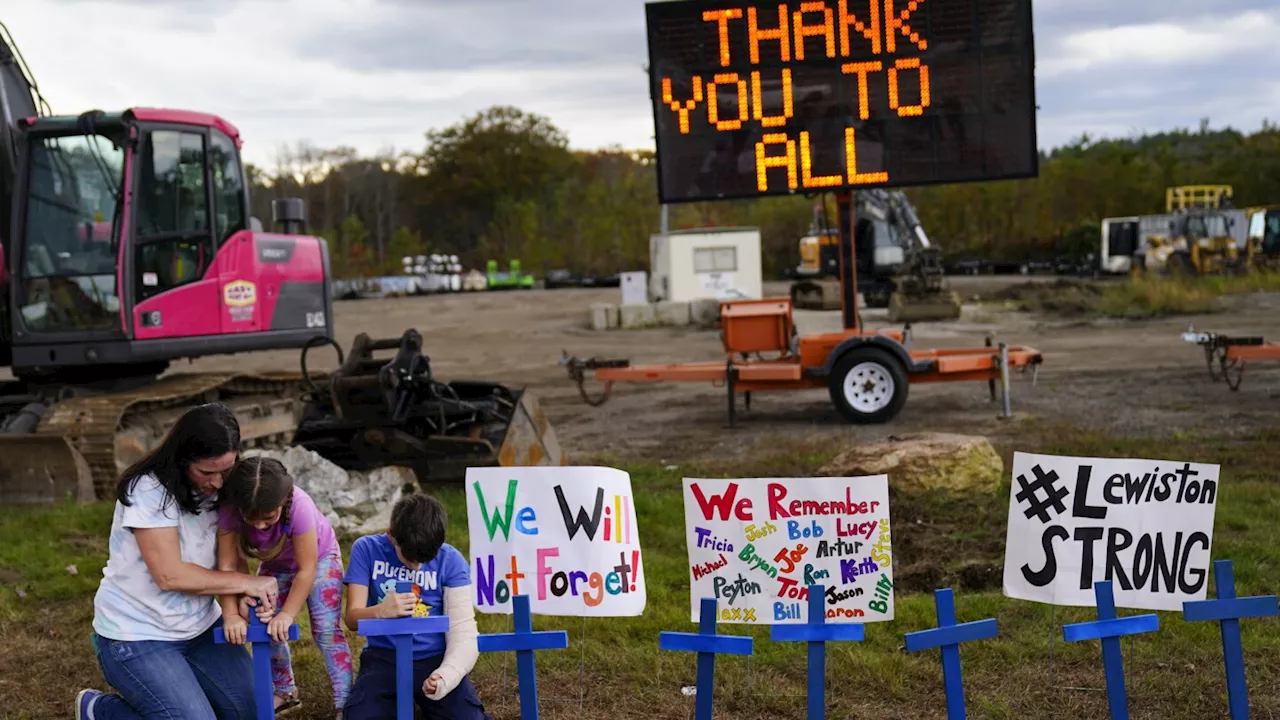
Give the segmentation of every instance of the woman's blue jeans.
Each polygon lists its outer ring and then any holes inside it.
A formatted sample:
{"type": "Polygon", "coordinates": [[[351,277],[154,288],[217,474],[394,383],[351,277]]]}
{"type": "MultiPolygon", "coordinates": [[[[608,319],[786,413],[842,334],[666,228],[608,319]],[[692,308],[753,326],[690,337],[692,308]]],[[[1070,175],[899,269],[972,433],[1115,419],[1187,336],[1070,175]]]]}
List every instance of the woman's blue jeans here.
{"type": "Polygon", "coordinates": [[[145,718],[181,718],[185,720],[253,720],[256,716],[251,656],[245,646],[214,643],[212,628],[188,641],[143,641],[125,642],[94,636],[93,641],[97,658],[105,679],[118,693],[100,696],[93,706],[93,717],[97,720],[145,718]]]}

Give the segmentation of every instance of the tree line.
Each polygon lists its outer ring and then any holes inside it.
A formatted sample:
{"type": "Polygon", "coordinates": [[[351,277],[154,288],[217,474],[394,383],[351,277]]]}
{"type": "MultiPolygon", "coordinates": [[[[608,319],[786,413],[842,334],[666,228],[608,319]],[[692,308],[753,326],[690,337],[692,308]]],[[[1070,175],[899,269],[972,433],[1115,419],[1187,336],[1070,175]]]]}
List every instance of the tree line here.
{"type": "MultiPolygon", "coordinates": [[[[467,268],[519,259],[524,269],[540,275],[558,267],[585,273],[608,274],[647,267],[649,237],[660,228],[653,150],[572,150],[564,133],[547,118],[507,106],[494,106],[446,128],[427,131],[421,151],[387,151],[365,158],[349,147],[322,149],[303,142],[278,152],[273,168],[247,166],[255,215],[269,221],[272,197],[301,197],[306,204],[309,230],[329,240],[335,277],[351,277],[400,272],[402,256],[434,253],[456,254],[467,268]]],[[[908,188],[927,233],[949,258],[1046,259],[1061,255],[1078,257],[1096,248],[1101,218],[1163,212],[1166,186],[1196,184],[1231,184],[1238,206],[1280,202],[1280,126],[1265,121],[1259,131],[1213,130],[1206,119],[1198,127],[1103,141],[1085,136],[1041,154],[1039,176],[1033,179],[908,188]]],[[[669,207],[669,227],[752,226],[761,229],[765,272],[776,277],[798,262],[797,240],[811,227],[816,199],[799,196],[684,204],[669,207]]]]}

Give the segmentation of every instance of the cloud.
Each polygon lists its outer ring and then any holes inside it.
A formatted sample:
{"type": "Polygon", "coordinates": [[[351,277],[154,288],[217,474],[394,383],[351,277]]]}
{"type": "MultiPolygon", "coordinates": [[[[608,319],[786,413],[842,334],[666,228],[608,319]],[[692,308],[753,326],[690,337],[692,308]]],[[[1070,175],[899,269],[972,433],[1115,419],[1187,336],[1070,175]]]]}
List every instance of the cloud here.
{"type": "Polygon", "coordinates": [[[293,46],[302,57],[321,57],[355,70],[448,71],[500,68],[516,70],[540,68],[633,67],[638,73],[646,55],[642,8],[624,3],[559,0],[553,3],[512,0],[485,0],[467,3],[402,0],[382,0],[355,19],[318,28],[312,33],[298,36],[293,46]]]}
{"type": "Polygon", "coordinates": [[[1049,57],[1036,65],[1039,78],[1053,78],[1065,73],[1082,71],[1123,64],[1156,65],[1185,65],[1192,59],[1202,67],[1233,55],[1248,56],[1273,46],[1280,30],[1280,13],[1252,11],[1232,16],[1194,19],[1182,23],[1168,22],[1139,24],[1087,30],[1070,34],[1051,44],[1049,57]]]}
{"type": "MultiPolygon", "coordinates": [[[[1061,144],[1086,133],[1093,137],[1114,137],[1197,126],[1202,118],[1209,118],[1213,127],[1231,126],[1242,131],[1256,130],[1265,119],[1280,120],[1280,81],[1270,69],[1280,63],[1280,48],[1273,39],[1280,36],[1280,11],[1249,9],[1246,1],[1213,15],[1203,15],[1203,6],[1194,8],[1175,0],[1170,8],[1171,19],[1053,33],[1046,28],[1038,33],[1037,67],[1038,131],[1042,146],[1061,144]]],[[[1091,0],[1084,0],[1083,16],[1097,15],[1089,12],[1091,0]]]]}

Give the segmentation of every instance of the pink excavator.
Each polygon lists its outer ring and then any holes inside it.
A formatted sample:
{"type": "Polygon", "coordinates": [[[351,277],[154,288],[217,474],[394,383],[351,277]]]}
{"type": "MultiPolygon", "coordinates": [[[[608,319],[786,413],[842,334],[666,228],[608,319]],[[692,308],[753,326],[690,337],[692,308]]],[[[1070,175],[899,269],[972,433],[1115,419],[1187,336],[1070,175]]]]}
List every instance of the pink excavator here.
{"type": "Polygon", "coordinates": [[[346,356],[334,338],[329,252],[325,240],[304,234],[303,201],[283,198],[272,203],[277,232],[266,232],[250,214],[249,189],[240,155],[242,140],[237,127],[215,115],[183,110],[142,108],[53,115],[6,30],[0,24],[0,368],[10,367],[11,381],[0,376],[0,502],[26,502],[69,494],[84,498],[111,486],[117,473],[158,442],[181,411],[216,398],[238,413],[246,445],[303,445],[352,470],[404,464],[430,482],[454,482],[465,465],[563,464],[564,456],[531,394],[494,383],[435,381],[416,329],[388,341],[359,336],[346,356]],[[280,349],[301,349],[301,373],[169,373],[170,364],[181,359],[280,349]],[[336,348],[341,367],[330,373],[307,372],[307,352],[326,344],[336,348]],[[394,357],[374,357],[378,350],[394,351],[394,357]]]}

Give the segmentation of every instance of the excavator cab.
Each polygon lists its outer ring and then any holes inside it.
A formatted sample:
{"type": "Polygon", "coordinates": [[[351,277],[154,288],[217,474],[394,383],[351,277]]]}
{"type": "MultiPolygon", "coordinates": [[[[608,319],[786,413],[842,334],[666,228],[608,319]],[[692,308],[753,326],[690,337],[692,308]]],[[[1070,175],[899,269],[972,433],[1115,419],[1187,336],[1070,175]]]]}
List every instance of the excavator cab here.
{"type": "Polygon", "coordinates": [[[332,339],[332,302],[329,289],[329,259],[324,241],[309,236],[253,232],[238,130],[217,116],[185,111],[134,109],[118,113],[92,112],[78,115],[19,119],[18,150],[6,254],[11,277],[8,290],[12,356],[9,360],[18,375],[53,376],[73,367],[78,374],[157,375],[174,359],[268,349],[301,348],[319,337],[332,339]]]}

